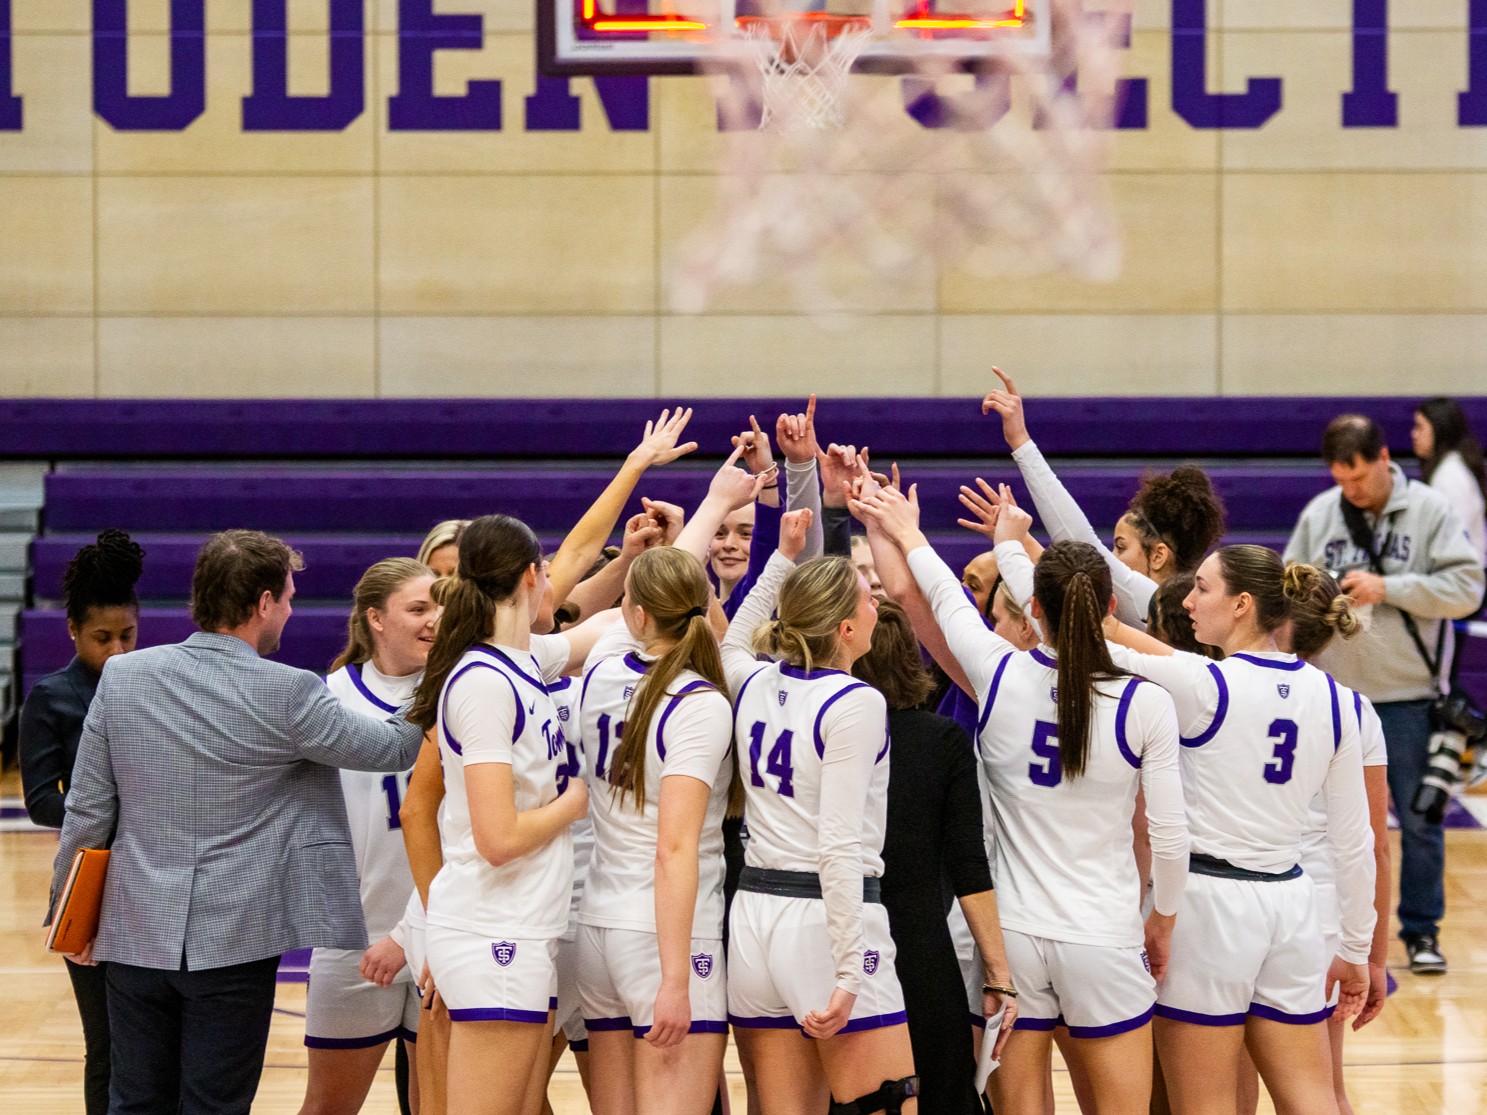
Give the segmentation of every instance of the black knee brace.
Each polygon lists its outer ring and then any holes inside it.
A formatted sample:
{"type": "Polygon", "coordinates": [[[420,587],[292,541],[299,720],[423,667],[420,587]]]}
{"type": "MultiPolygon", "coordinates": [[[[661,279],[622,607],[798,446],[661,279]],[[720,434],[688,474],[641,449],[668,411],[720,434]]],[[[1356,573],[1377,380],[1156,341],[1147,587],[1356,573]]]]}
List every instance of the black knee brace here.
{"type": "Polygon", "coordinates": [[[891,1081],[885,1080],[878,1089],[849,1102],[831,1102],[830,1115],[870,1115],[881,1111],[889,1115],[901,1115],[904,1101],[919,1094],[919,1076],[914,1075],[891,1081]]]}

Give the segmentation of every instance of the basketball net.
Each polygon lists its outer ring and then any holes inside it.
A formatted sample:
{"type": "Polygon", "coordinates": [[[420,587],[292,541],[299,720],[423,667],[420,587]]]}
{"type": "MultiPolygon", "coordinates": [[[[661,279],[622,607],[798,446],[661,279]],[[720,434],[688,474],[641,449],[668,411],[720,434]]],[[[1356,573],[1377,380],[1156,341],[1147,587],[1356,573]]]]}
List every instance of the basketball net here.
{"type": "Polygon", "coordinates": [[[784,281],[796,307],[818,315],[891,308],[907,280],[926,290],[951,271],[985,279],[1061,271],[1089,281],[1110,281],[1119,271],[1120,249],[1103,174],[1108,160],[1118,62],[1115,21],[1082,12],[1082,0],[1046,0],[1038,10],[1052,22],[1051,51],[1012,51],[990,39],[973,77],[943,55],[907,52],[912,72],[900,77],[851,75],[851,67],[871,38],[863,19],[800,13],[741,20],[744,38],[718,44],[704,57],[704,70],[713,76],[723,140],[715,210],[679,248],[669,289],[675,310],[701,313],[731,289],[784,281]]]}

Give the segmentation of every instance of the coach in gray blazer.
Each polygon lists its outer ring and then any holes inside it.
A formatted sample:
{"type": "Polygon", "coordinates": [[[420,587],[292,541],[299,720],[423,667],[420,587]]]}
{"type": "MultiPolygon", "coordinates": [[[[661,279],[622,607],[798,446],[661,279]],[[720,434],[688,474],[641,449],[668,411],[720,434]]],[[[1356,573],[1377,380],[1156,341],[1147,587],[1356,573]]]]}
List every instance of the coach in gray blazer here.
{"type": "Polygon", "coordinates": [[[282,542],[254,531],[231,531],[211,537],[197,558],[192,591],[192,618],[203,629],[180,644],[151,648],[110,660],[83,728],[53,880],[54,901],[78,848],[112,847],[99,931],[91,952],[75,959],[108,961],[109,1012],[115,1035],[110,1112],[248,1112],[261,1073],[280,953],[301,947],[362,948],[367,945],[357,877],[337,768],[396,772],[413,766],[423,733],[398,718],[382,724],[346,709],[314,674],[261,658],[277,649],[291,606],[299,557],[282,542]]]}

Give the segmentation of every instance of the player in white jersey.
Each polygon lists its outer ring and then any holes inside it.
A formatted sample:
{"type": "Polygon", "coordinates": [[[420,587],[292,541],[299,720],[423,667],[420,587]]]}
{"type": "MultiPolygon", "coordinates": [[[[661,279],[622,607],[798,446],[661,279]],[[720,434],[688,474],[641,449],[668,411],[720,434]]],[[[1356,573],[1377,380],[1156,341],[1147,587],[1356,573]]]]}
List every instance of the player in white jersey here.
{"type": "Polygon", "coordinates": [[[568,670],[572,646],[565,636],[532,637],[533,623],[550,625],[552,602],[539,543],[528,527],[508,516],[484,516],[471,522],[461,538],[458,581],[446,596],[445,614],[410,719],[437,729],[446,787],[441,826],[445,862],[429,889],[426,942],[428,966],[453,1020],[448,1063],[448,1104],[451,1111],[513,1115],[535,1109],[541,1100],[557,988],[554,956],[566,924],[572,873],[571,823],[586,811],[587,793],[582,781],[560,777],[566,758],[563,731],[546,684],[568,670]]]}
{"type": "MultiPolygon", "coordinates": [[[[312,953],[306,1003],[307,1089],[301,1115],[353,1114],[360,1110],[391,1039],[414,1042],[418,1026],[418,995],[395,934],[413,886],[400,829],[399,808],[408,775],[341,771],[341,779],[370,947],[366,951],[317,949],[312,953]]],[[[393,716],[413,696],[438,627],[439,609],[431,597],[432,571],[412,558],[393,558],[375,564],[361,577],[355,589],[348,644],[334,664],[325,684],[344,704],[378,720],[393,716]]],[[[416,1098],[416,1082],[410,1082],[410,1094],[416,1098]]]]}
{"type": "MultiPolygon", "coordinates": [[[[953,654],[976,691],[980,710],[977,745],[989,793],[998,906],[1019,1012],[992,1088],[997,1111],[1042,1114],[1051,1076],[1052,1031],[1067,1024],[1070,1051],[1106,1112],[1145,1113],[1151,1099],[1151,1018],[1178,905],[1187,880],[1188,847],[1177,755],[1177,721],[1170,697],[1157,687],[1121,673],[1109,659],[1100,625],[1114,604],[1110,573],[1098,550],[1084,542],[1060,541],[1044,552],[1033,575],[1031,611],[1048,642],[1025,653],[987,629],[956,578],[919,531],[917,497],[886,488],[851,504],[867,521],[882,565],[906,561],[953,654]],[[1138,787],[1144,791],[1152,851],[1155,911],[1143,926],[1131,821],[1138,787]]],[[[1029,560],[1019,540],[1032,520],[1009,504],[995,521],[998,568],[1014,572],[1029,560]]]]}
{"type": "Polygon", "coordinates": [[[731,911],[728,1006],[741,1051],[753,1061],[762,1110],[817,1115],[828,1102],[855,1111],[917,1112],[917,1083],[888,920],[880,895],[889,749],[885,700],[874,688],[849,676],[852,665],[870,646],[877,608],[868,584],[846,557],[821,558],[792,567],[804,544],[809,510],[783,515],[780,546],[736,615],[723,644],[724,663],[735,700],[735,741],[743,774],[749,835],[740,887],[731,911]],[[762,666],[754,652],[782,659],[762,666]]]}
{"type": "MultiPolygon", "coordinates": [[[[1221,663],[1181,651],[1167,655],[1113,649],[1116,662],[1165,686],[1174,698],[1183,737],[1182,769],[1195,872],[1181,904],[1168,972],[1159,992],[1157,1038],[1169,1096],[1177,1112],[1233,1107],[1241,1045],[1248,1048],[1281,1115],[1337,1112],[1324,1022],[1328,984],[1340,981],[1339,1017],[1357,1015],[1368,987],[1367,963],[1374,929],[1374,863],[1356,720],[1344,707],[1344,693],[1328,675],[1278,648],[1276,635],[1303,588],[1270,549],[1245,545],[1224,547],[1202,563],[1186,602],[1197,640],[1225,651],[1221,663]],[[1336,958],[1324,955],[1313,884],[1297,863],[1312,800],[1321,791],[1327,804],[1327,837],[1337,877],[1340,931],[1336,958]]],[[[1344,602],[1332,614],[1331,625],[1348,635],[1358,626],[1344,602]]],[[[1141,638],[1123,629],[1116,634],[1122,642],[1141,638]]]]}
{"type": "Polygon", "coordinates": [[[724,859],[722,825],[732,789],[741,808],[732,755],[732,712],[715,637],[707,621],[711,592],[698,559],[676,548],[660,547],[641,554],[629,571],[622,613],[625,619],[597,644],[587,663],[581,695],[582,738],[595,840],[593,863],[579,914],[579,988],[590,1039],[593,1104],[602,1112],[708,1112],[717,1093],[727,1033],[727,1001],[722,945],[724,859]]]}
{"type": "MultiPolygon", "coordinates": [[[[578,913],[592,856],[593,842],[592,820],[587,814],[569,828],[574,852],[574,869],[567,926],[560,940],[557,963],[558,973],[558,1002],[555,1020],[553,1064],[559,1059],[563,1048],[571,1049],[584,1079],[588,1076],[588,1038],[578,994],[577,977],[577,959],[578,913]]],[[[564,676],[547,685],[565,737],[565,757],[559,777],[586,779],[579,733],[579,678],[564,676]]]]}

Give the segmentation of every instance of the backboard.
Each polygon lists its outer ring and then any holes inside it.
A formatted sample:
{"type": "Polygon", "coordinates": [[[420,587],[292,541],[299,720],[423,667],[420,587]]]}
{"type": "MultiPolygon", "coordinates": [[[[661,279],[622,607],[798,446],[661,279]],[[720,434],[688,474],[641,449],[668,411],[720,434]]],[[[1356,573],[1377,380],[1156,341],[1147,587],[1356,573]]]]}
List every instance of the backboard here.
{"type": "Polygon", "coordinates": [[[918,73],[930,57],[949,68],[977,70],[996,57],[1027,54],[1046,55],[1050,50],[1051,29],[1044,0],[831,0],[830,4],[751,0],[537,0],[539,69],[551,75],[682,74],[703,72],[703,60],[742,38],[742,22],[752,15],[773,15],[785,10],[827,10],[840,15],[862,15],[872,20],[871,38],[856,63],[857,70],[884,73],[918,73]]]}

